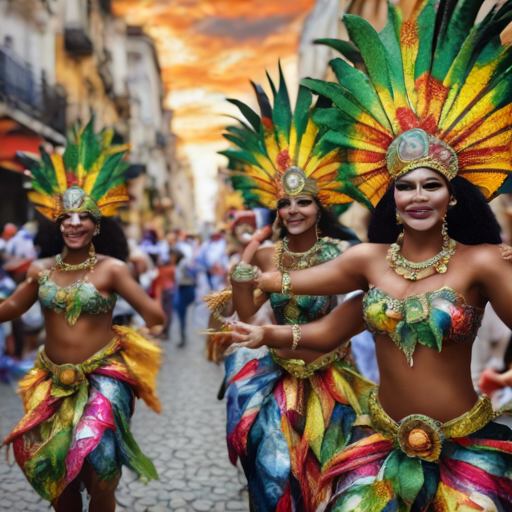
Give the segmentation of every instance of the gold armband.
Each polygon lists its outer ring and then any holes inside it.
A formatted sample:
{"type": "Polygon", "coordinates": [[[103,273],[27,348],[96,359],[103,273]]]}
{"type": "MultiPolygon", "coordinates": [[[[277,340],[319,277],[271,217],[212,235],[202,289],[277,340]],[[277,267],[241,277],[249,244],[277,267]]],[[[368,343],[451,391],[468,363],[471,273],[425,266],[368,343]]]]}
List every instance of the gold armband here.
{"type": "Polygon", "coordinates": [[[293,294],[291,280],[290,274],[286,271],[283,271],[282,276],[282,294],[286,294],[291,295],[293,294]]]}
{"type": "Polygon", "coordinates": [[[298,346],[299,342],[301,338],[301,329],[299,324],[292,324],[291,328],[292,328],[293,341],[292,344],[291,350],[296,350],[298,346]]]}

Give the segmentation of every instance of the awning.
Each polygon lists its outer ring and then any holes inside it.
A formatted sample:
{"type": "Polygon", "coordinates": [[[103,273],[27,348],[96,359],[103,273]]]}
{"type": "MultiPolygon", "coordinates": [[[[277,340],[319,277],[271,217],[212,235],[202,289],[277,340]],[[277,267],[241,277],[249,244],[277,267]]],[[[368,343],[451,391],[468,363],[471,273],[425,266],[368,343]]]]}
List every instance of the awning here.
{"type": "Polygon", "coordinates": [[[16,152],[19,151],[39,154],[39,146],[46,141],[38,135],[24,127],[12,119],[0,119],[0,167],[17,172],[24,172],[24,167],[16,160],[16,152]]]}

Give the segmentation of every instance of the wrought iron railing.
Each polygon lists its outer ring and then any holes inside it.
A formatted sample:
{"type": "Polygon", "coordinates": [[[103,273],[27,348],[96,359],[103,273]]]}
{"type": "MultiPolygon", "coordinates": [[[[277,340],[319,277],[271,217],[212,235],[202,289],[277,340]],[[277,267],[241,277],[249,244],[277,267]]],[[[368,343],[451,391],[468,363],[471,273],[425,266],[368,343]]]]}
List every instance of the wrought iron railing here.
{"type": "Polygon", "coordinates": [[[65,114],[66,110],[66,95],[56,87],[49,86],[46,81],[43,72],[39,77],[35,74],[30,65],[17,56],[11,49],[0,46],[0,100],[15,108],[19,109],[34,118],[49,126],[61,134],[65,134],[66,128],[65,114]]]}

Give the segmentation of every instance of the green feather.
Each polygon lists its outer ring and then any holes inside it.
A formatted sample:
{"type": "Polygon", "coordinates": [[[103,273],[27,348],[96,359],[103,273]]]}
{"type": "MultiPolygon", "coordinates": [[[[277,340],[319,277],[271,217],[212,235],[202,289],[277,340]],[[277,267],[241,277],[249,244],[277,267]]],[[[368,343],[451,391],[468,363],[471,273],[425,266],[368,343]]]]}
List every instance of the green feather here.
{"type": "Polygon", "coordinates": [[[398,477],[400,489],[400,495],[406,503],[410,505],[414,502],[424,483],[424,477],[422,463],[420,459],[404,456],[403,460],[400,463],[398,473],[398,477]]]}
{"type": "Polygon", "coordinates": [[[272,91],[272,92],[274,99],[277,94],[277,91],[275,85],[268,72],[269,71],[266,71],[266,75],[270,86],[272,91]]]}
{"type": "Polygon", "coordinates": [[[391,131],[391,126],[378,96],[369,79],[365,74],[351,66],[341,59],[335,59],[330,62],[331,67],[339,82],[340,86],[351,93],[350,97],[351,101],[377,120],[382,126],[391,131]]]}
{"type": "Polygon", "coordinates": [[[414,78],[416,79],[423,75],[426,72],[430,71],[432,64],[432,48],[436,15],[435,4],[436,0],[429,0],[417,18],[419,37],[419,42],[418,53],[415,64],[415,73],[414,78]]]}
{"type": "Polygon", "coordinates": [[[392,93],[392,85],[388,65],[388,56],[386,50],[374,28],[365,20],[354,15],[347,14],[342,18],[351,39],[359,49],[363,58],[372,81],[378,88],[386,89],[392,93]]]}
{"type": "Polygon", "coordinates": [[[343,55],[347,59],[354,64],[363,64],[364,62],[360,52],[357,47],[350,42],[338,39],[324,38],[314,40],[314,44],[324,45],[329,47],[337,51],[343,55]]]}
{"type": "Polygon", "coordinates": [[[446,28],[440,35],[435,54],[434,63],[432,67],[432,76],[438,80],[443,81],[458,53],[463,43],[469,35],[474,24],[475,19],[484,0],[460,0],[456,6],[453,14],[446,28]]]}
{"type": "Polygon", "coordinates": [[[105,161],[94,183],[90,196],[93,200],[97,201],[103,197],[115,184],[119,184],[119,180],[123,181],[122,179],[124,174],[119,171],[118,167],[124,155],[124,152],[109,155],[105,161]]]}
{"type": "Polygon", "coordinates": [[[388,3],[388,15],[386,25],[379,35],[380,40],[389,57],[387,60],[394,91],[400,91],[401,94],[406,95],[406,91],[399,38],[401,21],[394,6],[388,3]]]}
{"type": "MultiPolygon", "coordinates": [[[[276,134],[278,134],[286,140],[289,140],[290,129],[292,117],[291,107],[288,92],[280,64],[279,65],[279,89],[276,96],[275,96],[273,112],[273,118],[276,134]]],[[[277,139],[278,143],[279,139],[277,139]]]]}
{"type": "Polygon", "coordinates": [[[312,94],[305,86],[299,86],[297,100],[293,117],[293,121],[297,136],[296,155],[292,155],[295,159],[298,155],[298,153],[303,136],[307,128],[312,100],[312,94]]]}
{"type": "Polygon", "coordinates": [[[40,146],[40,149],[42,160],[38,165],[33,167],[31,171],[34,178],[33,184],[35,189],[46,194],[53,194],[58,187],[58,184],[53,164],[50,157],[43,147],[44,146],[40,146]]]}
{"type": "Polygon", "coordinates": [[[76,172],[78,167],[79,159],[79,148],[77,144],[68,140],[65,151],[63,155],[63,161],[66,171],[71,171],[76,172]]]}
{"type": "Polygon", "coordinates": [[[82,132],[80,137],[79,150],[80,162],[86,171],[89,171],[93,165],[98,159],[102,153],[102,149],[94,132],[93,127],[94,117],[91,117],[91,119],[82,132]]]}
{"type": "Polygon", "coordinates": [[[247,105],[240,101],[235,99],[227,99],[227,101],[237,106],[242,114],[256,131],[259,132],[262,128],[261,121],[259,115],[247,105]]]}

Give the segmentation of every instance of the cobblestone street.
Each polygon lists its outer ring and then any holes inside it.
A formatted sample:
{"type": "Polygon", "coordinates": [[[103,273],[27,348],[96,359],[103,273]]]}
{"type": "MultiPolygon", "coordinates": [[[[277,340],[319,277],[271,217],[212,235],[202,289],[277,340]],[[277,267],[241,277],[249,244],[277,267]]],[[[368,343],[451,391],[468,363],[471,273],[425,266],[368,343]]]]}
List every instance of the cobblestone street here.
{"type": "MultiPolygon", "coordinates": [[[[216,397],[223,375],[223,368],[204,360],[204,339],[195,333],[198,327],[192,325],[192,320],[189,324],[189,343],[183,350],[176,347],[176,334],[173,330],[172,342],[162,342],[166,354],[159,378],[159,394],[163,407],[163,413],[158,415],[149,410],[142,401],[138,402],[136,411],[132,421],[132,430],[142,449],[155,463],[160,479],[145,485],[137,480],[137,475],[123,467],[123,476],[117,493],[118,507],[115,512],[162,512],[171,510],[177,512],[204,512],[245,511],[249,510],[243,475],[229,463],[225,441],[225,403],[218,401],[216,397]]],[[[27,482],[17,465],[9,466],[6,462],[3,449],[0,458],[0,511],[48,511],[48,504],[40,499],[27,482]]],[[[0,437],[4,437],[22,416],[22,405],[12,386],[0,384],[0,437]]],[[[204,324],[205,312],[201,306],[196,312],[197,324],[204,324]]]]}

